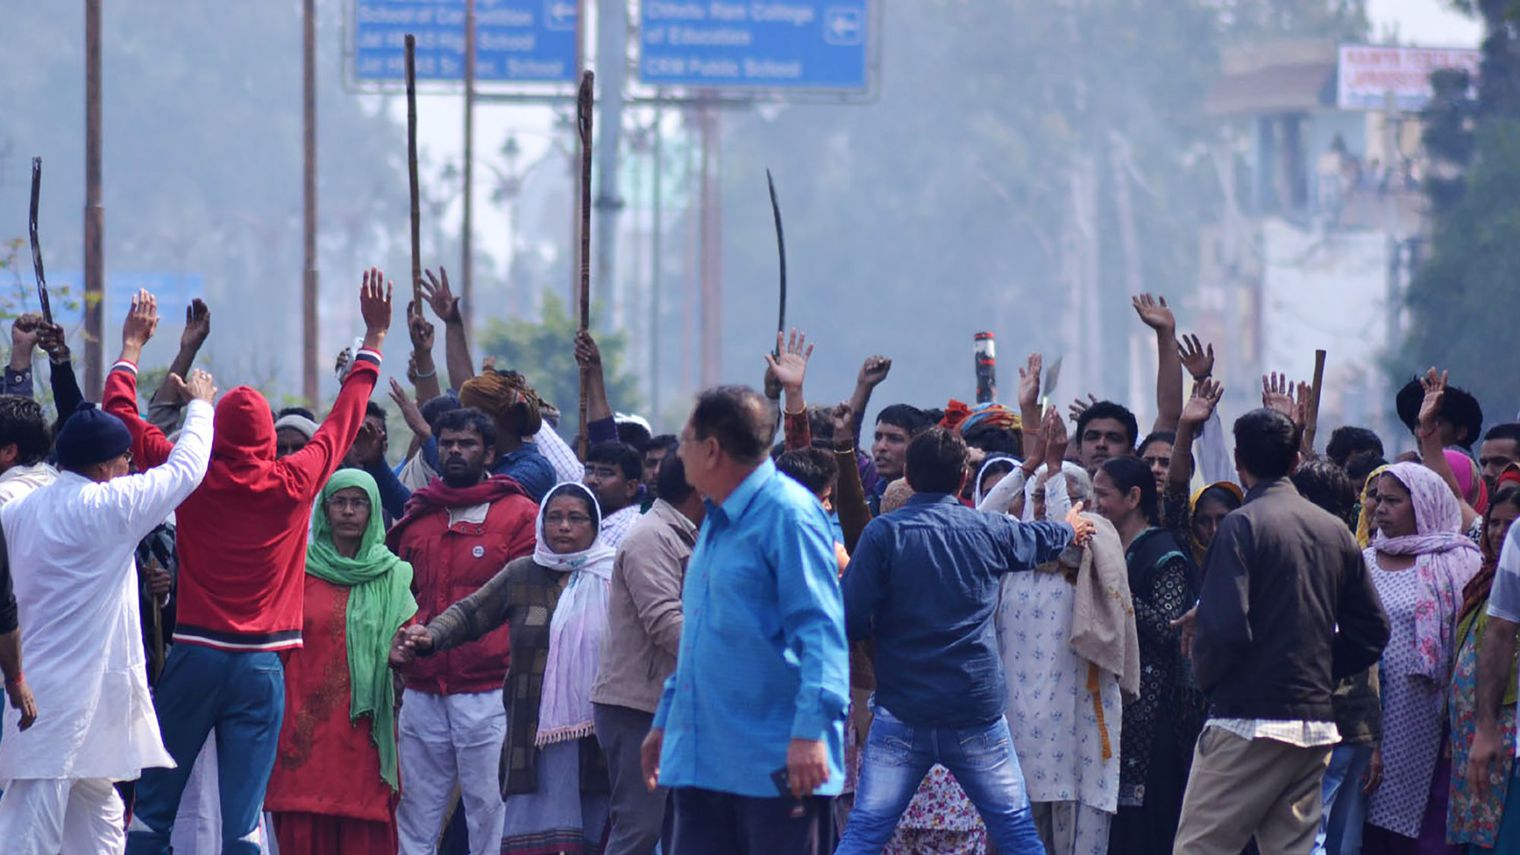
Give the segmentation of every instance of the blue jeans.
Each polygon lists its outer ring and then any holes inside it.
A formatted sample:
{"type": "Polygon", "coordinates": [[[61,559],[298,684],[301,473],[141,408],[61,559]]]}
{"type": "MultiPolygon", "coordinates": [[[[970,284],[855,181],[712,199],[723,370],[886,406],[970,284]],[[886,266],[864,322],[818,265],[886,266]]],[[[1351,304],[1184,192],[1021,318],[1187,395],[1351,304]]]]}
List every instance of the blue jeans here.
{"type": "Polygon", "coordinates": [[[224,855],[256,855],[260,851],[258,828],[266,788],[275,761],[284,708],[283,664],[275,652],[232,652],[179,643],[171,649],[155,693],[155,705],[165,746],[177,765],[176,769],[147,768],[137,785],[136,803],[126,845],[129,855],[168,855],[172,826],[191,767],[211,731],[215,727],[224,855]]]}
{"type": "Polygon", "coordinates": [[[936,763],[947,766],[980,814],[1001,855],[1043,855],[1045,849],[1034,824],[1030,805],[1006,720],[1001,717],[991,724],[963,729],[915,727],[899,721],[884,709],[877,706],[863,757],[854,806],[836,855],[879,853],[891,839],[900,818],[929,770],[936,763]]]}
{"type": "Polygon", "coordinates": [[[1369,744],[1342,744],[1335,747],[1322,783],[1323,805],[1320,830],[1316,838],[1313,855],[1361,855],[1362,831],[1369,798],[1363,791],[1361,778],[1369,765],[1374,748],[1369,744]]]}

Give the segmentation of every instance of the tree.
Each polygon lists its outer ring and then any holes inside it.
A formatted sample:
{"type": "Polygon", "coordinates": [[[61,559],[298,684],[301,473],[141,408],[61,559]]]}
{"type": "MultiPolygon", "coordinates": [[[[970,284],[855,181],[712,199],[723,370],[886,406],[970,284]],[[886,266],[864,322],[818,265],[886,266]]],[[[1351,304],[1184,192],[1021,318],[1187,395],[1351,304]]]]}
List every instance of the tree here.
{"type": "Polygon", "coordinates": [[[1495,348],[1508,340],[1511,320],[1520,315],[1520,293],[1515,277],[1520,268],[1520,35],[1511,24],[1520,10],[1517,0],[1486,0],[1455,5],[1483,16],[1487,28],[1475,102],[1467,98],[1470,84],[1465,74],[1447,73],[1434,77],[1435,97],[1425,112],[1424,144],[1435,162],[1424,188],[1431,201],[1433,225],[1429,256],[1416,272],[1405,297],[1410,319],[1408,337],[1393,363],[1394,380],[1401,382],[1424,367],[1437,365],[1450,371],[1455,382],[1467,388],[1489,407],[1491,419],[1507,420],[1520,402],[1520,374],[1495,370],[1495,348]]]}
{"type": "MultiPolygon", "coordinates": [[[[562,435],[573,436],[578,433],[579,369],[574,358],[574,343],[577,325],[568,312],[564,301],[556,294],[546,290],[543,301],[542,319],[537,322],[516,318],[505,320],[491,319],[481,340],[485,356],[494,358],[496,368],[520,371],[543,400],[557,407],[563,413],[558,427],[562,435]]],[[[597,341],[603,360],[608,398],[615,411],[636,412],[641,405],[636,382],[624,369],[627,340],[624,333],[600,334],[597,341]]]]}

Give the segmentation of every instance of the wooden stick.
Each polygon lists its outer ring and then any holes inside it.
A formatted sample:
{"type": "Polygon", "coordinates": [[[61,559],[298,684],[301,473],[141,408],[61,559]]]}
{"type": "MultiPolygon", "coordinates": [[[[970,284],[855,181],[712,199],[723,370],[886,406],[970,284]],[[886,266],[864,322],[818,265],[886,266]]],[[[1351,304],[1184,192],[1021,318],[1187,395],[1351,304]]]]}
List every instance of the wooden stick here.
{"type": "Polygon", "coordinates": [[[1327,354],[1326,350],[1318,349],[1315,353],[1315,366],[1306,418],[1305,435],[1305,444],[1308,451],[1313,451],[1313,442],[1316,435],[1327,354]]]}
{"type": "MultiPolygon", "coordinates": [[[[580,220],[580,249],[579,331],[584,332],[589,329],[590,283],[590,214],[591,208],[593,96],[594,72],[588,70],[582,73],[577,100],[577,112],[581,159],[579,210],[580,220]]],[[[588,390],[588,371],[584,366],[581,370],[579,408],[579,455],[583,461],[587,456],[589,439],[587,420],[589,411],[588,390]]]]}
{"type": "Polygon", "coordinates": [[[421,304],[420,215],[417,142],[416,84],[415,55],[415,36],[409,33],[405,37],[405,76],[406,82],[409,186],[410,196],[410,230],[413,301],[420,308],[421,304]]]}

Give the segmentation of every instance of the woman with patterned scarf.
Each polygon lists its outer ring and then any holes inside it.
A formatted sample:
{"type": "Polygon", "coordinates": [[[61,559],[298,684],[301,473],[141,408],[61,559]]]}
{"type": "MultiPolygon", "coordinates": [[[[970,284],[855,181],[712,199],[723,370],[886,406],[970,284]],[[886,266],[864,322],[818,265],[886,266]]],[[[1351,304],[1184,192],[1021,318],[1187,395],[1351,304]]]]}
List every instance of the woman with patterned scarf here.
{"type": "Polygon", "coordinates": [[[1444,732],[1443,697],[1449,685],[1452,658],[1456,652],[1454,633],[1465,587],[1479,570],[1482,560],[1477,547],[1462,531],[1463,514],[1456,497],[1443,478],[1421,464],[1397,463],[1378,477],[1375,522],[1378,531],[1365,555],[1372,579],[1387,613],[1392,633],[1379,665],[1383,707],[1382,740],[1372,760],[1367,785],[1371,795],[1364,849],[1371,851],[1442,851],[1448,790],[1441,767],[1444,732]]]}
{"type": "Polygon", "coordinates": [[[385,548],[378,487],[371,476],[355,469],[337,471],[321,492],[315,508],[305,567],[303,647],[290,652],[285,661],[285,710],[275,765],[264,804],[273,815],[280,851],[308,855],[396,852],[397,844],[395,813],[398,789],[395,690],[387,655],[393,635],[418,609],[410,590],[413,568],[385,548]]]}
{"type": "Polygon", "coordinates": [[[551,489],[541,506],[535,555],[513,561],[477,592],[452,606],[424,627],[410,627],[405,645],[422,656],[460,646],[506,623],[510,628],[512,663],[502,690],[509,724],[499,769],[506,812],[502,855],[601,852],[608,817],[610,784],[605,759],[595,736],[590,695],[607,626],[607,602],[614,550],[600,543],[600,509],[592,493],[580,484],[565,482],[551,489]]]}

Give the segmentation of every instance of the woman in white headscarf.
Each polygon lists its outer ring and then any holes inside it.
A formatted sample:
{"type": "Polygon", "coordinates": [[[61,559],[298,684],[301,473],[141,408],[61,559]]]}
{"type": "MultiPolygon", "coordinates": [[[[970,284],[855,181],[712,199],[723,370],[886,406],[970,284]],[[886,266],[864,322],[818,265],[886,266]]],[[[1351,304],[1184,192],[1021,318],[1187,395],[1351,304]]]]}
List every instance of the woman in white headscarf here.
{"type": "Polygon", "coordinates": [[[609,781],[605,759],[595,736],[590,698],[606,624],[609,582],[615,551],[600,543],[600,509],[592,493],[581,484],[566,482],[553,488],[542,503],[538,521],[538,543],[534,555],[513,561],[474,594],[450,607],[426,626],[409,628],[396,658],[445,650],[472,641],[504,623],[510,625],[511,667],[505,679],[503,700],[508,716],[508,733],[503,745],[500,775],[506,811],[503,853],[600,852],[609,809],[609,781]]]}

